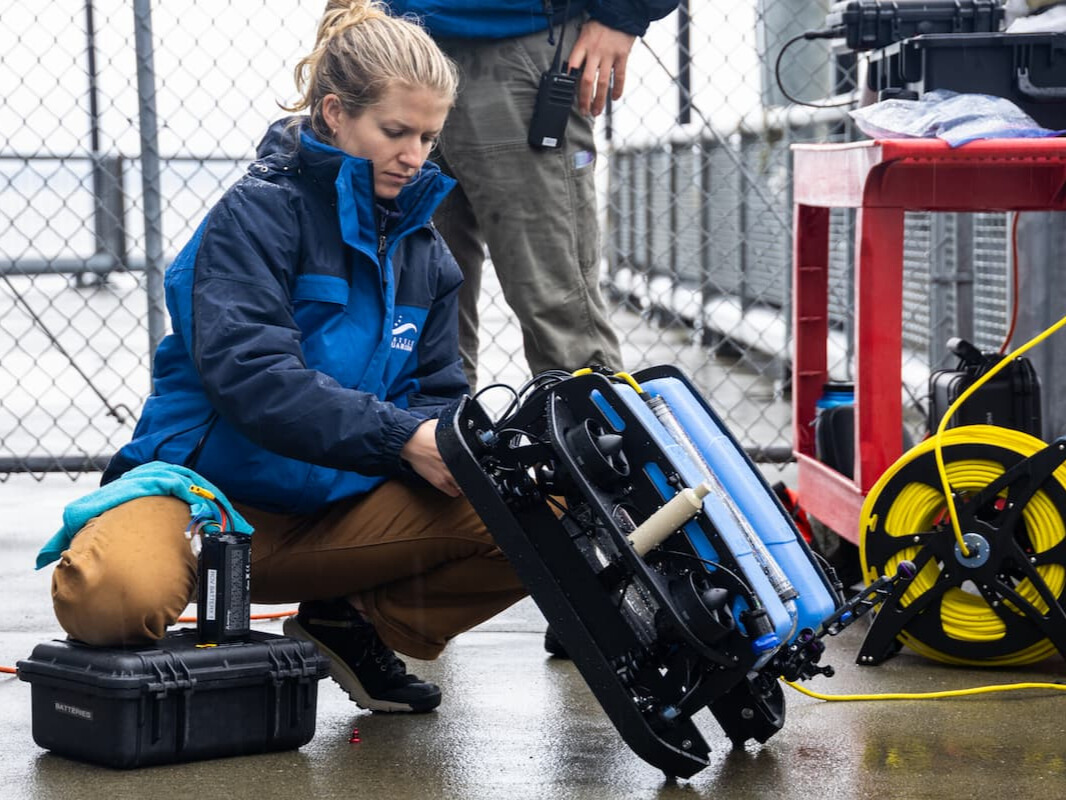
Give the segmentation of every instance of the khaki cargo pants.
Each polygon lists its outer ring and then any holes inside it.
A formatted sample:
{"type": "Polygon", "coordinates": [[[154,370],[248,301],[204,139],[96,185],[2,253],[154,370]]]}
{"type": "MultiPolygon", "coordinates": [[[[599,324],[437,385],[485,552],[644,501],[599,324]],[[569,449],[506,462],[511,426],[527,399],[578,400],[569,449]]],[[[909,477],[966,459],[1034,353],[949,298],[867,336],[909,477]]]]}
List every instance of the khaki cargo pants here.
{"type": "MultiPolygon", "coordinates": [[[[391,481],[354,500],[338,502],[323,512],[311,516],[274,514],[235,505],[255,529],[252,539],[251,595],[255,603],[289,603],[345,597],[355,600],[390,648],[418,659],[434,659],[451,638],[502,611],[526,594],[519,580],[466,498],[450,498],[435,490],[391,481]]],[[[174,497],[145,497],[122,504],[93,519],[78,533],[53,573],[52,589],[55,612],[62,627],[70,636],[95,645],[118,645],[159,639],[195,597],[197,562],[185,533],[190,519],[189,506],[174,497]]]]}
{"type": "MultiPolygon", "coordinates": [[[[572,108],[562,148],[535,151],[528,145],[528,129],[542,72],[550,66],[554,52],[546,30],[523,37],[496,40],[476,39],[442,40],[441,46],[456,62],[460,72],[460,95],[445,124],[434,159],[460,183],[440,205],[433,219],[461,268],[465,279],[460,291],[460,349],[469,383],[476,386],[479,341],[479,303],[486,244],[505,299],[520,323],[526,360],[533,375],[551,369],[574,370],[598,364],[620,371],[623,367],[618,338],[610,323],[600,288],[600,248],[596,193],[596,148],[592,119],[572,108]]],[[[565,31],[568,43],[577,40],[574,22],[565,31]]]]}

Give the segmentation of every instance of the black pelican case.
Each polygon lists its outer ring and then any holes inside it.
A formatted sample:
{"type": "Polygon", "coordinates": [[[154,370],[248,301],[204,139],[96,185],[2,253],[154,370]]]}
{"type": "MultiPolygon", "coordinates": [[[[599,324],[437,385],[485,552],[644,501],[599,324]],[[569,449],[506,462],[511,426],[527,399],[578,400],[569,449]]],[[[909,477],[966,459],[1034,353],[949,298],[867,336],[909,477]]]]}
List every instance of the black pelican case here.
{"type": "Polygon", "coordinates": [[[901,40],[924,34],[991,33],[999,32],[1006,12],[999,0],[844,0],[832,4],[826,18],[825,27],[844,39],[845,48],[860,51],[880,48],[901,40]]]}
{"type": "Polygon", "coordinates": [[[1066,33],[1036,33],[966,33],[921,35],[897,42],[870,53],[867,75],[867,86],[886,98],[886,90],[908,90],[921,95],[937,88],[963,93],[979,93],[1007,98],[1044,127],[1055,130],[1066,129],[1066,33]]]}
{"type": "MultiPolygon", "coordinates": [[[[1008,356],[1012,362],[974,393],[958,410],[946,427],[953,427],[957,425],[990,424],[1022,431],[1042,439],[1041,395],[1039,379],[1030,361],[1023,357],[1008,356]]],[[[931,433],[935,431],[951,404],[975,381],[999,363],[1003,356],[993,353],[985,353],[962,338],[952,338],[947,342],[949,350],[960,358],[956,368],[937,370],[930,374],[929,386],[928,428],[931,433]]]]}
{"type": "Polygon", "coordinates": [[[17,663],[18,677],[31,684],[33,738],[40,747],[74,759],[121,768],[293,749],[309,742],[314,735],[318,681],[328,674],[329,662],[311,643],[253,630],[246,641],[199,647],[195,629],[178,629],[156,644],[137,648],[100,648],[73,641],[54,640],[36,645],[30,657],[17,663]]]}

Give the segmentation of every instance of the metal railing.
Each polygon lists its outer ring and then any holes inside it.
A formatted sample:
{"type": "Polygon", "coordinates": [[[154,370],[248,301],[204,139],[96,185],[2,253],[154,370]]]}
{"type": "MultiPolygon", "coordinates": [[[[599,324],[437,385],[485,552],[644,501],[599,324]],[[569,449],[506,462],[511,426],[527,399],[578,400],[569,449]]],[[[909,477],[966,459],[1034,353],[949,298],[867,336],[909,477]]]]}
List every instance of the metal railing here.
{"type": "MultiPolygon", "coordinates": [[[[127,438],[150,386],[150,354],[167,330],[162,297],[163,270],[226,186],[242,173],[267,122],[282,115],[277,102],[291,99],[291,69],[312,41],[320,5],[283,0],[252,4],[228,0],[86,0],[5,0],[0,39],[0,74],[8,90],[0,98],[0,480],[13,472],[96,472],[127,438]]],[[[791,277],[791,142],[844,140],[855,136],[844,111],[783,107],[772,70],[782,42],[823,17],[827,2],[693,0],[653,26],[631,55],[625,95],[599,127],[604,277],[630,369],[668,361],[684,365],[749,452],[759,460],[782,464],[790,458],[789,365],[791,277]]],[[[983,347],[997,346],[1006,325],[1009,263],[1005,215],[907,214],[904,384],[913,388],[911,421],[920,419],[923,375],[945,363],[944,339],[964,334],[983,347]]],[[[831,212],[831,346],[837,376],[850,375],[853,318],[849,307],[854,214],[831,212]]],[[[818,98],[854,86],[854,65],[817,41],[781,60],[790,94],[818,98]]],[[[505,326],[486,337],[483,382],[521,379],[527,370],[505,326]]],[[[482,297],[487,313],[513,325],[501,295],[490,287],[482,297]]]]}

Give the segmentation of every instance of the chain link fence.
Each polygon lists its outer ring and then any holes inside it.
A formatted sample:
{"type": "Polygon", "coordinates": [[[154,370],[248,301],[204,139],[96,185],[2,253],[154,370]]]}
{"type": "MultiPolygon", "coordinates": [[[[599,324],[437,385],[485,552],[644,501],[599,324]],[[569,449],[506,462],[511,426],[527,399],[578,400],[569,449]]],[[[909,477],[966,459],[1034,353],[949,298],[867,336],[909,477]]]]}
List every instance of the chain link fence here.
{"type": "MultiPolygon", "coordinates": [[[[322,3],[290,0],[36,0],[0,0],[0,82],[7,88],[0,98],[0,480],[15,472],[66,472],[74,478],[100,469],[129,436],[150,386],[150,353],[166,332],[162,272],[224,189],[243,172],[264,129],[293,98],[292,67],[311,45],[322,3]]],[[[687,370],[746,448],[759,460],[783,464],[790,455],[789,378],[792,142],[857,139],[844,109],[814,110],[784,102],[786,97],[820,103],[852,92],[859,81],[855,59],[826,41],[804,42],[778,57],[786,40],[823,22],[828,3],[792,0],[685,0],[678,11],[655,24],[632,51],[624,99],[613,104],[599,125],[605,287],[630,369],[673,362],[687,370]]],[[[982,348],[998,347],[1007,325],[1009,257],[1007,220],[1003,214],[907,214],[904,388],[909,393],[908,422],[920,436],[927,374],[947,362],[943,344],[950,335],[966,335],[982,348]]],[[[853,212],[832,211],[831,344],[833,378],[850,378],[853,321],[850,302],[853,212]]],[[[516,327],[498,289],[489,282],[482,299],[483,349],[479,382],[522,383],[528,376],[516,327]]]]}

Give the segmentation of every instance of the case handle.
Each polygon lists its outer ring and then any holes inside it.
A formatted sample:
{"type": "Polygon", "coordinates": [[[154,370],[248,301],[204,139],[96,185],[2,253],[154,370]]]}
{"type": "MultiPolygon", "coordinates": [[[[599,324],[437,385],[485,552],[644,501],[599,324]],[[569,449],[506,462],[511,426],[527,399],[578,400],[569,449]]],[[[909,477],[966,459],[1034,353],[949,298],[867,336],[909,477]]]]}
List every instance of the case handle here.
{"type": "Polygon", "coordinates": [[[1018,67],[1017,72],[1017,84],[1020,93],[1027,98],[1038,101],[1058,101],[1066,98],[1066,87],[1047,87],[1034,85],[1030,80],[1028,67],[1018,67]]]}

